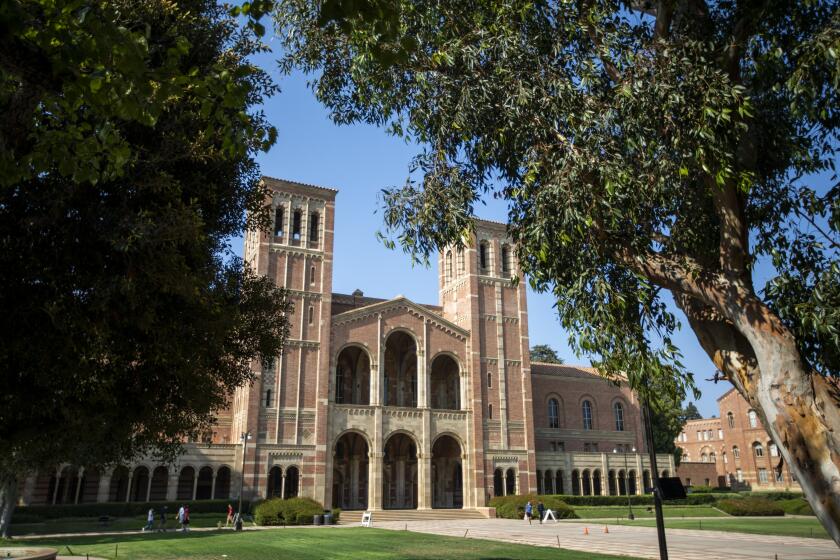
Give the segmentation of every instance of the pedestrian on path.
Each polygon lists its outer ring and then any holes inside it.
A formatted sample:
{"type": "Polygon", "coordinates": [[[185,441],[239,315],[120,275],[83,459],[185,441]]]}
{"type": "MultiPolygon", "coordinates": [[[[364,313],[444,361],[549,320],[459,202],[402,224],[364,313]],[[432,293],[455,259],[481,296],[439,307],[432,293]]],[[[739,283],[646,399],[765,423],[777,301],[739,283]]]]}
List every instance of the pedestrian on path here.
{"type": "Polygon", "coordinates": [[[142,531],[150,531],[154,528],[155,513],[153,508],[150,508],[147,513],[147,524],[143,527],[142,531]]]}
{"type": "Polygon", "coordinates": [[[186,530],[184,524],[185,506],[181,505],[178,511],[177,517],[179,525],[180,525],[181,531],[185,531],[186,530]]]}
{"type": "Polygon", "coordinates": [[[226,527],[233,523],[234,515],[234,511],[233,506],[229,503],[227,507],[227,516],[225,526],[226,527]]]}
{"type": "Polygon", "coordinates": [[[533,507],[530,501],[529,500],[526,504],[525,509],[525,516],[530,526],[531,524],[533,511],[533,507]]]}
{"type": "Polygon", "coordinates": [[[159,519],[158,532],[166,532],[166,526],[167,518],[166,520],[167,510],[167,506],[163,505],[159,512],[159,519]]]}
{"type": "Polygon", "coordinates": [[[185,528],[185,532],[189,532],[190,516],[189,504],[184,507],[184,518],[183,523],[185,528]]]}
{"type": "Polygon", "coordinates": [[[545,512],[545,507],[542,501],[539,501],[537,505],[537,509],[539,517],[539,523],[542,525],[545,512]]]}

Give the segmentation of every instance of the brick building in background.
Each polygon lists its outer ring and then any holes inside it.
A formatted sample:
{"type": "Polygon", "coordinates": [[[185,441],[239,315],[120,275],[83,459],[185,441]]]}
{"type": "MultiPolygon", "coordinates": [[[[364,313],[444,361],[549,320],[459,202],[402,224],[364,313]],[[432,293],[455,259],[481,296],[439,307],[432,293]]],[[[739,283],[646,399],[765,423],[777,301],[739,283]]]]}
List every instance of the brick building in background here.
{"type": "MultiPolygon", "coordinates": [[[[29,477],[21,486],[24,504],[238,498],[241,483],[244,498],[306,495],[334,508],[377,509],[481,508],[494,496],[532,492],[588,494],[640,493],[651,488],[650,468],[644,446],[638,400],[630,390],[601,379],[593,369],[530,362],[525,282],[514,282],[519,272],[504,224],[479,220],[466,248],[449,247],[439,255],[439,302],[422,305],[399,295],[390,299],[332,293],[335,190],[265,177],[270,192],[274,226],[268,231],[246,232],[244,258],[254,270],[290,290],[294,302],[290,338],[283,354],[265,364],[253,363],[256,382],[237,391],[206,441],[189,443],[176,465],[159,465],[147,460],[103,472],[67,465],[29,477]]],[[[674,472],[671,456],[658,457],[660,474],[674,472]]]]}
{"type": "Polygon", "coordinates": [[[691,420],[687,422],[674,443],[683,450],[681,465],[677,469],[677,474],[686,486],[707,485],[740,489],[764,490],[799,489],[799,485],[794,479],[778,450],[747,401],[733,388],[717,399],[720,417],[715,418],[691,420]]]}

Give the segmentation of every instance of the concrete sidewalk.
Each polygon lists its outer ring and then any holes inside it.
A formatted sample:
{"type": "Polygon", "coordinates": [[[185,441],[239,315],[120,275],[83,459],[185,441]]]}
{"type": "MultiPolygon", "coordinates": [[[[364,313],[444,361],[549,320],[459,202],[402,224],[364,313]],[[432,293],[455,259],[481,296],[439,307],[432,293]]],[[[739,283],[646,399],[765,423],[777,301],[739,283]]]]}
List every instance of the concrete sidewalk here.
{"type": "MultiPolygon", "coordinates": [[[[599,523],[553,523],[528,525],[525,521],[501,519],[486,520],[383,522],[373,524],[379,529],[404,530],[407,525],[409,531],[459,537],[476,538],[548,547],[557,547],[581,551],[651,559],[659,559],[657,534],[655,528],[608,525],[609,533],[604,533],[604,525],[599,523]],[[584,528],[588,528],[589,534],[584,536],[584,528]]],[[[698,530],[668,529],[666,535],[670,558],[677,560],[731,560],[735,559],[788,560],[837,560],[840,556],[840,549],[830,540],[698,530]]]]}

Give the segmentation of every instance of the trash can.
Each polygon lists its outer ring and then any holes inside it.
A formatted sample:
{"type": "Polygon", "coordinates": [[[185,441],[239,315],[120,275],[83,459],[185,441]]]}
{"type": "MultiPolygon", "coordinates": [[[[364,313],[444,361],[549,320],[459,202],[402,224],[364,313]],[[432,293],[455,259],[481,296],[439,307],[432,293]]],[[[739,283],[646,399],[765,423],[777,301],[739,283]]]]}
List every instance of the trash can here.
{"type": "Polygon", "coordinates": [[[319,514],[318,515],[314,515],[313,520],[313,524],[317,526],[319,526],[323,524],[324,516],[319,514]]]}
{"type": "Polygon", "coordinates": [[[325,513],[324,516],[324,525],[330,525],[334,524],[333,517],[331,513],[325,513]]]}

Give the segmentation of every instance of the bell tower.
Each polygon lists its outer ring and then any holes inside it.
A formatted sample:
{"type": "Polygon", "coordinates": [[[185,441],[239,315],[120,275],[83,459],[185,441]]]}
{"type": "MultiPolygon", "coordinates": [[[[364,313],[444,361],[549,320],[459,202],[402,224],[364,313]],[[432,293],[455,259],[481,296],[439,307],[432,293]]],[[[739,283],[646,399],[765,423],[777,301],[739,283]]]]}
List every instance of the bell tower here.
{"type": "Polygon", "coordinates": [[[439,302],[447,319],[470,331],[469,354],[471,378],[467,398],[473,413],[473,439],[476,443],[475,486],[483,495],[476,495],[476,503],[485,503],[494,491],[494,475],[500,468],[504,474],[515,473],[515,491],[520,494],[536,487],[535,466],[526,292],[520,269],[516,262],[515,251],[504,224],[475,219],[475,231],[464,248],[448,247],[439,255],[439,302]]]}

